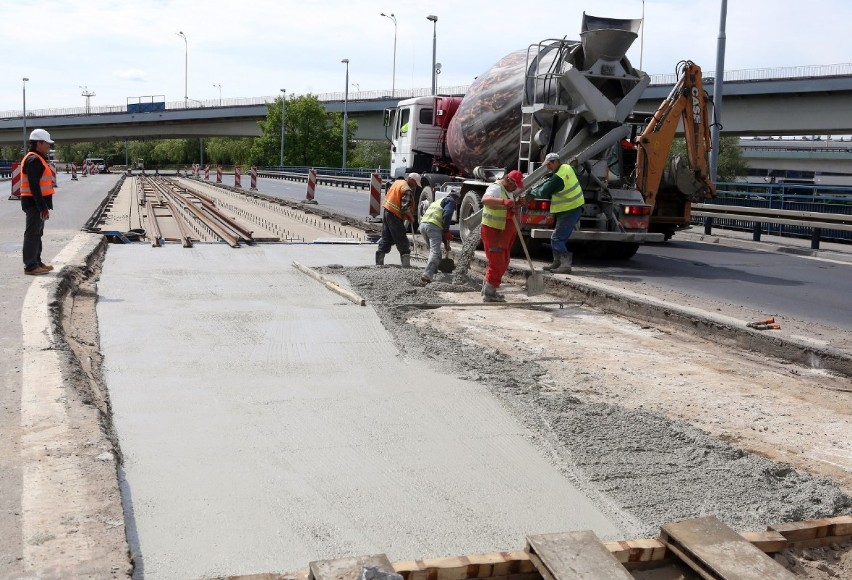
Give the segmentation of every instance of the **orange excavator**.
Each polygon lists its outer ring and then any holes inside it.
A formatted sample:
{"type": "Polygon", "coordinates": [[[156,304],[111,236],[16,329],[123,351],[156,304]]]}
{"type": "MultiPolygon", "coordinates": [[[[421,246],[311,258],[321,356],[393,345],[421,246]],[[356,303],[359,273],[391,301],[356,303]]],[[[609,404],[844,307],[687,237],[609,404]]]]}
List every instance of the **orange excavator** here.
{"type": "Polygon", "coordinates": [[[669,238],[678,230],[690,226],[691,203],[716,195],[716,189],[710,178],[707,155],[711,148],[710,127],[708,121],[708,105],[712,100],[703,87],[701,67],[690,61],[683,61],[678,64],[678,81],[668,96],[661,104],[640,135],[635,138],[636,154],[636,189],[641,192],[646,203],[654,207],[650,224],[650,231],[662,232],[669,238]],[[688,158],[688,163],[679,155],[675,155],[669,163],[668,158],[678,126],[682,120],[688,158]]]}

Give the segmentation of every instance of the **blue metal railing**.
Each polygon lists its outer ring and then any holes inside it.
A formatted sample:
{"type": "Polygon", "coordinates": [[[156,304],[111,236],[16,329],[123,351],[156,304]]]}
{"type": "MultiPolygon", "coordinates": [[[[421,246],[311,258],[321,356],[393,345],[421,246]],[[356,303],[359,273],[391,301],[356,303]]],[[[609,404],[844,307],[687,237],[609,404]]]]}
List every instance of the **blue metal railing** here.
{"type": "Polygon", "coordinates": [[[350,168],[344,169],[340,168],[308,166],[267,166],[262,169],[268,171],[278,171],[292,173],[302,173],[307,174],[310,169],[315,169],[318,175],[341,177],[366,178],[370,178],[373,173],[379,173],[383,180],[389,179],[389,169],[382,169],[350,168]]]}
{"type": "MultiPolygon", "coordinates": [[[[711,204],[797,211],[852,215],[852,188],[833,186],[805,185],[782,183],[741,183],[719,182],[717,186],[717,198],[704,200],[703,203],[711,204]]],[[[812,228],[782,224],[767,223],[763,232],[772,235],[808,238],[812,238],[812,228]]],[[[713,218],[713,226],[745,231],[753,231],[754,221],[713,218]]],[[[824,229],[821,234],[824,240],[848,242],[852,240],[852,232],[824,229]]],[[[704,217],[692,217],[692,224],[699,225],[704,223],[704,217]]]]}

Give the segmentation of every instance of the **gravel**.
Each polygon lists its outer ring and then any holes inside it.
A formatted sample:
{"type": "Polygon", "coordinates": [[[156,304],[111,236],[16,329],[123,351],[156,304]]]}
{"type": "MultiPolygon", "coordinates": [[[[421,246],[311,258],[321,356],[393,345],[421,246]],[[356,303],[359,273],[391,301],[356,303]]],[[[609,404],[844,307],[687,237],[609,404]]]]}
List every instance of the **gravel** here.
{"type": "Polygon", "coordinates": [[[407,319],[419,311],[394,305],[444,301],[439,292],[477,292],[469,301],[477,301],[481,280],[469,279],[463,256],[454,275],[437,275],[434,283],[424,286],[420,281],[420,269],[361,267],[334,271],[347,276],[356,291],[365,297],[378,314],[384,325],[397,339],[404,356],[433,360],[461,378],[482,382],[527,428],[532,439],[565,475],[583,488],[593,500],[619,508],[629,514],[622,523],[638,537],[656,537],[661,524],[713,513],[737,530],[761,530],[768,524],[830,516],[852,512],[852,497],[844,494],[831,480],[819,478],[736,448],[685,423],[673,421],[656,413],[585,400],[543,388],[539,381],[547,372],[537,363],[512,359],[492,348],[485,348],[463,336],[408,323],[407,319]]]}

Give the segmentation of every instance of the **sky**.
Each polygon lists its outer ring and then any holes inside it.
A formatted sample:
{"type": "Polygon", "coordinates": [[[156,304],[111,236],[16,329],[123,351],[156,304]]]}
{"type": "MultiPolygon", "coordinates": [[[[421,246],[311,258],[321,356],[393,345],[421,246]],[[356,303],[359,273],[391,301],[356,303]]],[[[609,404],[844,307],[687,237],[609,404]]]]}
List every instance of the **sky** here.
{"type": "MultiPolygon", "coordinates": [[[[289,94],[342,92],[346,84],[344,59],[349,59],[349,91],[389,91],[393,84],[394,23],[380,13],[396,15],[396,89],[431,87],[433,29],[437,36],[437,62],[441,63],[438,87],[465,86],[506,54],[548,38],[578,39],[583,11],[602,17],[641,18],[644,9],[645,27],[627,54],[633,65],[653,74],[674,73],[677,62],[689,58],[708,72],[714,70],[722,0],[597,0],[560,0],[549,3],[512,0],[375,0],[241,0],[108,0],[97,2],[57,0],[0,0],[0,38],[5,49],[0,84],[0,114],[22,110],[25,84],[27,110],[84,107],[83,90],[93,93],[91,106],[118,106],[142,96],[161,95],[169,102],[183,102],[185,79],[189,99],[214,101],[226,99],[280,95],[282,87],[289,94]],[[427,15],[439,17],[434,26],[427,15]]],[[[852,3],[848,0],[729,0],[727,8],[725,70],[734,70],[852,63],[852,3]]]]}

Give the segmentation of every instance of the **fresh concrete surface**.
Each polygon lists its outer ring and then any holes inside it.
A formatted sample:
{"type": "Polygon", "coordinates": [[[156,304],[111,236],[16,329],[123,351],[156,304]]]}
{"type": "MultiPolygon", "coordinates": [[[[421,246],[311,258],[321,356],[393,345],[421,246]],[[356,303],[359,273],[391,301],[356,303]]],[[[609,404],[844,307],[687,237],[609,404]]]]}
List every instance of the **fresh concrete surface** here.
{"type": "Polygon", "coordinates": [[[608,514],[586,497],[531,444],[524,428],[479,384],[453,378],[416,360],[403,358],[371,307],[357,307],[291,267],[293,260],[310,266],[370,264],[375,246],[311,245],[254,246],[235,250],[221,244],[192,247],[110,246],[99,284],[98,314],[105,378],[112,400],[115,425],[125,459],[124,502],[139,578],[183,578],[304,568],[310,560],[383,552],[395,560],[517,549],[527,534],[591,528],[608,540],[624,537],[620,514],[608,514]]]}

